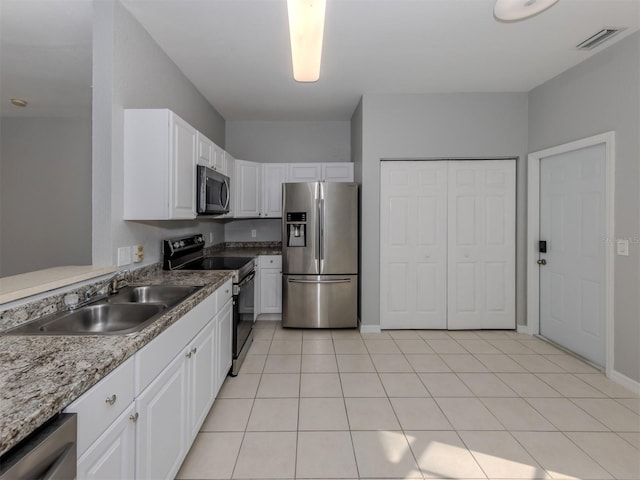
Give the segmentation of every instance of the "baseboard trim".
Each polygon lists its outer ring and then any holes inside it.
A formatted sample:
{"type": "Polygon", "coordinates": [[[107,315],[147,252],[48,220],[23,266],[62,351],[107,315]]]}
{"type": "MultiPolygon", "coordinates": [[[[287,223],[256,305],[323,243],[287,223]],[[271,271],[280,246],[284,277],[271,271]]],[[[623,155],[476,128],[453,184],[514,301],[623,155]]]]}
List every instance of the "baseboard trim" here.
{"type": "Polygon", "coordinates": [[[533,334],[530,327],[527,325],[517,325],[516,331],[518,333],[530,335],[534,335],[533,334]]]}
{"type": "Polygon", "coordinates": [[[381,329],[379,325],[368,325],[360,324],[360,331],[361,333],[370,334],[376,334],[381,333],[381,329]]]}
{"type": "Polygon", "coordinates": [[[615,382],[628,389],[634,393],[640,395],[640,382],[634,380],[617,371],[613,370],[610,376],[610,379],[615,382]]]}

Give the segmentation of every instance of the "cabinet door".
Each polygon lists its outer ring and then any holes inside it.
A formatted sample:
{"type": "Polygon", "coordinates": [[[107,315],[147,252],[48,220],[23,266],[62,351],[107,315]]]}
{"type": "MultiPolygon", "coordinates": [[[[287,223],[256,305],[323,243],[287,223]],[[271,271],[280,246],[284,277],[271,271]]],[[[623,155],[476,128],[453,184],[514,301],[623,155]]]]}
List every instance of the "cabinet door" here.
{"type": "Polygon", "coordinates": [[[172,143],[170,161],[172,166],[169,177],[170,193],[170,218],[174,219],[187,218],[195,218],[195,172],[197,133],[195,129],[176,115],[171,115],[171,139],[172,143]]]}
{"type": "Polygon", "coordinates": [[[130,405],[78,460],[77,465],[77,479],[104,480],[120,479],[124,480],[135,479],[135,425],[134,418],[135,406],[132,402],[130,405]]]}
{"type": "Polygon", "coordinates": [[[163,371],[136,400],[136,411],[139,415],[137,422],[136,443],[136,479],[173,479],[177,472],[188,450],[188,445],[186,437],[187,413],[188,404],[186,399],[187,383],[187,360],[183,354],[179,354],[163,371]]]}
{"type": "Polygon", "coordinates": [[[292,163],[288,165],[288,182],[313,182],[322,180],[322,163],[292,163]]]}
{"type": "Polygon", "coordinates": [[[227,169],[226,168],[226,152],[220,147],[214,144],[214,153],[212,161],[212,168],[217,171],[222,172],[220,173],[226,174],[227,169]]]}
{"type": "Polygon", "coordinates": [[[282,185],[286,180],[287,168],[287,164],[262,164],[262,185],[263,189],[262,206],[262,212],[264,217],[282,218],[282,185]]]}
{"type": "Polygon", "coordinates": [[[199,132],[197,132],[197,143],[198,153],[197,164],[206,166],[211,168],[214,164],[214,155],[215,155],[213,142],[199,132]]]}
{"type": "Polygon", "coordinates": [[[187,351],[189,378],[188,400],[189,404],[189,432],[188,439],[189,443],[195,437],[213,402],[215,396],[214,383],[216,345],[214,345],[215,322],[213,319],[196,337],[189,346],[187,351]]]}
{"type": "Polygon", "coordinates": [[[217,367],[218,371],[216,376],[217,384],[215,392],[217,393],[221,387],[232,365],[232,349],[233,305],[233,300],[229,299],[216,318],[217,332],[216,331],[217,349],[217,367]]]}
{"type": "Polygon", "coordinates": [[[242,160],[235,160],[235,167],[236,178],[235,183],[235,198],[236,200],[234,208],[235,217],[258,217],[260,213],[261,191],[261,164],[242,160]]]}
{"type": "Polygon", "coordinates": [[[327,182],[353,182],[354,174],[353,163],[345,162],[341,162],[337,163],[322,163],[322,181],[327,182]]]}
{"type": "Polygon", "coordinates": [[[260,309],[261,313],[282,313],[282,273],[280,268],[267,268],[260,270],[260,309]]]}

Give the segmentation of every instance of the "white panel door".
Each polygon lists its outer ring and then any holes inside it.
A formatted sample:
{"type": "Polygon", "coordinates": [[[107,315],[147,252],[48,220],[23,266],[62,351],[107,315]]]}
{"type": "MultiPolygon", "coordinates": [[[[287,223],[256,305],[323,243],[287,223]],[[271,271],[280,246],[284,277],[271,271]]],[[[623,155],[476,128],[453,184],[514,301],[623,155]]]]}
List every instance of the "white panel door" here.
{"type": "Polygon", "coordinates": [[[405,328],[442,329],[447,328],[446,306],[447,216],[447,162],[381,162],[381,293],[380,297],[381,313],[381,328],[386,329],[405,328]]]}
{"type": "Polygon", "coordinates": [[[547,338],[577,353],[599,365],[605,365],[605,245],[604,241],[605,173],[605,143],[541,159],[540,166],[540,240],[547,240],[547,253],[540,253],[540,259],[546,260],[546,265],[540,265],[540,333],[547,338]]]}
{"type": "Polygon", "coordinates": [[[448,179],[448,329],[515,329],[515,160],[480,160],[476,161],[449,161],[448,179]]]}

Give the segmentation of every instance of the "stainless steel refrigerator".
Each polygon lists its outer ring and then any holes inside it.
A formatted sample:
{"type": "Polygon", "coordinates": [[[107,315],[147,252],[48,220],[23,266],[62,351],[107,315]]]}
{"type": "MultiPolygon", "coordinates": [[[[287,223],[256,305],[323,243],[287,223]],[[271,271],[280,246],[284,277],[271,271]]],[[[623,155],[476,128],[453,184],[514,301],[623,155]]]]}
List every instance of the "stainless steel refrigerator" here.
{"type": "Polygon", "coordinates": [[[283,314],[282,323],[284,327],[313,328],[344,328],[357,327],[358,253],[358,186],[354,183],[335,183],[314,182],[310,183],[283,183],[283,204],[282,227],[283,249],[283,314]]]}

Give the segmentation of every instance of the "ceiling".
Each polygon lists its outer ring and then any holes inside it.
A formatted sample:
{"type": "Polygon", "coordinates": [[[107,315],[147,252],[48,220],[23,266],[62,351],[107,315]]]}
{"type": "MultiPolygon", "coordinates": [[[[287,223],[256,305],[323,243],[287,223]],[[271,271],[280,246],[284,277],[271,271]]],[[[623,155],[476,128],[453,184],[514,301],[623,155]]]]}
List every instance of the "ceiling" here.
{"type": "Polygon", "coordinates": [[[298,84],[292,79],[286,0],[122,0],[125,6],[226,120],[349,120],[362,94],[373,93],[477,92],[526,92],[638,29],[640,1],[636,0],[560,0],[555,6],[528,20],[512,23],[499,22],[493,16],[494,0],[327,0],[323,51],[320,81],[310,84],[298,84]],[[606,26],[627,27],[625,31],[591,52],[577,51],[574,46],[606,26]]]}
{"type": "MultiPolygon", "coordinates": [[[[301,85],[292,79],[286,0],[122,0],[123,4],[226,120],[349,120],[362,94],[373,93],[482,92],[526,92],[637,30],[640,24],[640,0],[561,0],[550,9],[528,20],[511,23],[498,22],[492,15],[494,0],[328,0],[320,81],[301,85]],[[590,52],[577,51],[574,46],[603,27],[626,27],[625,31],[590,52]]],[[[21,115],[25,112],[9,105],[9,97],[38,98],[29,108],[30,112],[44,115],[48,112],[67,114],[90,107],[91,59],[91,0],[0,0],[0,90],[2,114],[21,115]]]]}

